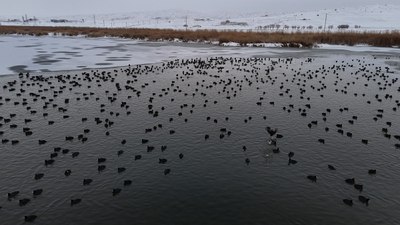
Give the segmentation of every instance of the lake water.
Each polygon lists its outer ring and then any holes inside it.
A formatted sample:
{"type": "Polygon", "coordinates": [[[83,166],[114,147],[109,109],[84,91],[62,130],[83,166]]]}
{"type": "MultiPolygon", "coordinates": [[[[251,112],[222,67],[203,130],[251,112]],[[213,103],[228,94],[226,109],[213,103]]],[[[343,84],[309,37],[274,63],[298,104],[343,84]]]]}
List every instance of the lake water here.
{"type": "Polygon", "coordinates": [[[37,215],[36,224],[72,224],[80,225],[97,224],[276,224],[344,224],[400,224],[400,197],[397,192],[400,185],[400,150],[394,146],[400,142],[393,136],[400,135],[398,64],[399,58],[395,56],[369,56],[338,54],[327,57],[270,58],[202,59],[189,62],[173,61],[169,63],[108,69],[46,73],[41,79],[13,76],[2,76],[0,93],[1,139],[10,141],[1,145],[0,156],[0,225],[24,224],[24,216],[37,215]],[[277,129],[283,137],[276,140],[280,153],[273,153],[274,147],[268,144],[267,126],[277,129]],[[44,166],[56,147],[70,150],[65,154],[59,152],[52,165],[44,166]],[[348,178],[355,178],[355,183],[363,185],[362,193],[344,181],[348,178]],[[293,152],[297,164],[289,164],[288,152],[293,152]],[[16,198],[7,198],[7,192],[20,191],[16,198]],[[360,195],[370,199],[368,206],[358,200],[360,195]],[[32,197],[32,190],[43,189],[42,195],[32,197]],[[31,199],[27,205],[20,206],[18,201],[25,198],[31,199]],[[343,204],[343,199],[353,199],[353,207],[343,204]],[[71,199],[82,199],[79,204],[71,206],[71,199]],[[29,128],[33,133],[27,137],[22,128],[29,128]],[[91,185],[83,185],[83,179],[93,179],[91,185]],[[317,175],[316,183],[306,178],[310,175],[317,175]],[[390,138],[384,136],[381,128],[387,128],[390,138]],[[35,180],[34,175],[43,172],[43,178],[35,180]],[[77,138],[80,134],[88,139],[84,143],[77,138]],[[104,171],[98,172],[98,165],[106,165],[104,171]],[[132,185],[124,186],[124,180],[132,180],[132,185]],[[371,168],[377,171],[374,176],[367,173],[371,168]],[[98,158],[107,158],[104,163],[98,163],[98,158]],[[71,176],[63,175],[66,170],[71,170],[71,176]],[[72,157],[72,152],[80,152],[76,158],[72,157]],[[39,145],[38,140],[47,140],[45,144],[39,145]],[[122,190],[113,196],[113,189],[122,190]],[[160,159],[168,159],[164,164],[159,163],[160,159]],[[73,137],[73,141],[66,141],[67,136],[73,137]],[[19,140],[17,144],[11,144],[11,140],[19,140]],[[327,169],[332,164],[337,170],[327,169]],[[148,139],[148,143],[142,144],[142,139],[148,139]],[[341,128],[345,134],[337,133],[341,128]],[[361,143],[364,138],[369,144],[361,143]]]}

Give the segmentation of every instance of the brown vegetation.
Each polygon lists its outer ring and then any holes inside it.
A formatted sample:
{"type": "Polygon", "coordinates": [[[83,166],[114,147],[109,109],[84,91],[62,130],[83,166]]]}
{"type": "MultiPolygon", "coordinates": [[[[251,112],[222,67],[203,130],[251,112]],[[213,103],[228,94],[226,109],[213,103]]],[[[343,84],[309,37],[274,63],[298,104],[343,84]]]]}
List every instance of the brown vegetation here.
{"type": "Polygon", "coordinates": [[[220,43],[231,42],[236,42],[242,45],[253,43],[281,43],[286,47],[296,47],[300,46],[307,47],[311,47],[316,44],[337,44],[346,45],[367,44],[372,46],[387,47],[400,46],[400,32],[370,33],[366,32],[362,33],[356,32],[300,32],[291,33],[279,32],[250,32],[228,31],[206,30],[186,31],[182,30],[162,29],[123,28],[100,28],[78,27],[64,27],[12,26],[0,26],[0,34],[10,34],[33,35],[38,36],[53,33],[69,36],[84,35],[90,37],[100,37],[104,36],[137,39],[145,39],[153,41],[164,40],[170,40],[179,39],[186,42],[191,41],[216,41],[220,43]]]}

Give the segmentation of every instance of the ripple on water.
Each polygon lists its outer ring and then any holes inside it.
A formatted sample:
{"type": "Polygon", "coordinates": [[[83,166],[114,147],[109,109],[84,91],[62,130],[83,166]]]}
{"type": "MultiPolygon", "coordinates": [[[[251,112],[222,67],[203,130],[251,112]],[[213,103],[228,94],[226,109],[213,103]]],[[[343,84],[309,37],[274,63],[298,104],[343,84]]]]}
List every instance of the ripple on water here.
{"type": "Polygon", "coordinates": [[[311,59],[246,59],[206,61],[182,65],[181,61],[141,66],[101,70],[70,71],[48,74],[37,80],[14,76],[2,77],[0,82],[8,87],[0,89],[1,139],[20,140],[17,145],[1,144],[0,159],[0,196],[6,196],[10,191],[20,190],[19,198],[9,201],[5,197],[0,199],[0,224],[22,224],[24,216],[33,213],[39,216],[36,222],[40,224],[54,224],[55,219],[61,224],[136,224],[336,224],[399,224],[400,198],[397,194],[400,183],[399,168],[400,152],[393,147],[397,140],[383,137],[382,128],[388,128],[390,134],[400,134],[397,105],[399,100],[397,74],[378,71],[376,67],[386,66],[383,59],[343,56],[311,59]],[[284,136],[277,141],[280,152],[275,154],[267,143],[266,125],[275,128],[284,136]],[[59,152],[53,165],[44,166],[44,160],[49,158],[55,147],[71,150],[65,154],[59,152]],[[362,194],[343,181],[353,177],[365,187],[362,194]],[[368,207],[357,201],[359,194],[372,198],[368,207]],[[338,133],[336,124],[342,124],[344,132],[352,132],[352,138],[338,133]],[[103,172],[98,170],[98,158],[107,158],[103,172]],[[44,190],[42,195],[32,199],[32,190],[40,188],[44,190]],[[31,202],[22,208],[18,204],[18,199],[30,198],[31,202]],[[342,201],[346,197],[354,200],[353,207],[345,206],[342,201]],[[289,164],[288,152],[293,152],[297,164],[289,164]],[[25,137],[23,127],[29,127],[34,134],[25,137]],[[312,182],[305,177],[311,174],[317,175],[317,183],[312,182]],[[156,117],[149,113],[149,104],[160,114],[156,117]],[[381,119],[373,120],[378,113],[377,109],[384,109],[381,119]],[[82,186],[84,178],[94,179],[90,185],[82,186]],[[71,206],[70,199],[82,199],[81,203],[71,206]],[[45,173],[41,180],[33,179],[35,173],[45,173]],[[122,188],[121,193],[113,197],[113,188],[122,188]],[[79,133],[88,138],[86,142],[78,141],[79,133]],[[368,175],[368,169],[377,169],[377,175],[368,175]],[[132,180],[131,186],[124,186],[123,181],[132,180]],[[65,177],[64,171],[71,169],[71,176],[65,177]],[[167,163],[160,165],[159,158],[167,159],[167,163]],[[113,121],[113,126],[105,127],[106,121],[113,121]],[[336,171],[329,170],[327,165],[335,165],[336,171]],[[117,173],[120,167],[127,168],[123,173],[117,173]],[[72,158],[72,152],[80,152],[79,156],[72,158]],[[38,146],[40,138],[48,142],[38,146]],[[369,139],[368,145],[362,143],[361,139],[369,139]],[[142,144],[141,139],[148,139],[150,143],[142,144]],[[74,137],[73,141],[66,141],[66,136],[74,137]],[[172,169],[168,175],[164,175],[165,169],[172,169]],[[317,121],[317,125],[307,126],[312,121],[317,121]],[[348,122],[356,115],[353,125],[348,122]],[[18,128],[10,128],[10,124],[16,124],[18,128]],[[386,93],[394,98],[385,99],[386,93]],[[393,123],[390,128],[387,124],[388,120],[393,123]],[[95,117],[102,121],[96,124],[95,117]],[[318,142],[323,137],[325,144],[318,142]],[[152,151],[146,146],[155,146],[152,151]],[[85,123],[81,117],[89,118],[85,123]]]}

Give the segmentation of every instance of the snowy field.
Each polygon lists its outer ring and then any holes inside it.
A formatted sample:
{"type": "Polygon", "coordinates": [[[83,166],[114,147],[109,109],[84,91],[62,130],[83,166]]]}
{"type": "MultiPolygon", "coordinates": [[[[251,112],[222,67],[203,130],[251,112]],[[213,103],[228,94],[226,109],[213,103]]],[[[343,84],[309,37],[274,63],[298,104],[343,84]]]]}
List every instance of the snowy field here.
{"type": "Polygon", "coordinates": [[[347,30],[363,32],[364,31],[374,31],[378,32],[400,30],[400,4],[396,5],[380,5],[372,5],[361,7],[354,7],[330,9],[304,12],[285,13],[278,14],[261,9],[259,13],[201,13],[192,11],[178,10],[170,10],[147,12],[140,12],[109,14],[64,16],[58,16],[42,18],[27,14],[26,19],[34,19],[29,22],[22,22],[22,15],[11,17],[0,17],[0,23],[4,25],[54,26],[101,27],[156,28],[186,29],[185,24],[187,24],[187,29],[205,29],[255,31],[286,31],[290,32],[297,31],[323,31],[325,26],[325,30],[337,31],[339,25],[350,25],[347,30]],[[325,25],[325,17],[327,17],[326,28],[325,25]]]}
{"type": "Polygon", "coordinates": [[[38,37],[11,35],[9,36],[0,36],[0,56],[1,62],[0,71],[0,75],[13,74],[26,71],[39,72],[69,70],[92,68],[102,68],[122,66],[137,64],[155,63],[177,59],[201,57],[216,57],[220,56],[231,57],[323,57],[333,53],[337,54],[370,55],[381,55],[400,56],[400,49],[396,48],[383,48],[363,46],[357,46],[353,47],[343,46],[322,45],[317,48],[311,49],[296,49],[275,47],[247,47],[219,46],[208,44],[161,42],[149,42],[129,39],[109,38],[62,37],[52,36],[46,36],[38,37]]]}

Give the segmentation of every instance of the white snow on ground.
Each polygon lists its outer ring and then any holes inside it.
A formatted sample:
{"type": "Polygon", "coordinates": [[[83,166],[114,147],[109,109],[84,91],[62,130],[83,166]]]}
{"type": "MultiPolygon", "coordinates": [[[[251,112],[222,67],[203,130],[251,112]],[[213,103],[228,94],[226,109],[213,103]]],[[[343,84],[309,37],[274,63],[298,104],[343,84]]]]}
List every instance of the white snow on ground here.
{"type": "MultiPolygon", "coordinates": [[[[371,55],[372,54],[383,54],[400,55],[400,48],[382,48],[363,46],[357,46],[353,47],[345,46],[321,45],[315,49],[299,49],[272,47],[275,44],[267,44],[263,47],[227,47],[210,44],[186,43],[162,42],[149,42],[129,39],[107,38],[66,37],[58,36],[44,36],[38,37],[14,35],[0,36],[0,75],[13,74],[23,71],[50,71],[71,70],[87,68],[100,68],[121,66],[125,66],[129,64],[139,64],[154,63],[176,59],[192,58],[197,57],[259,57],[325,57],[331,54],[347,54],[346,52],[353,54],[371,55]]],[[[230,46],[236,46],[232,42],[230,46]]]]}
{"type": "Polygon", "coordinates": [[[149,12],[139,12],[112,14],[65,16],[57,16],[45,18],[40,18],[36,21],[26,23],[20,22],[7,22],[8,19],[17,19],[22,20],[20,15],[10,18],[0,17],[0,23],[6,25],[27,25],[50,26],[78,26],[101,27],[123,27],[156,28],[186,29],[184,26],[187,20],[188,29],[206,29],[231,30],[284,31],[322,31],[324,26],[325,18],[327,14],[326,30],[337,30],[338,25],[350,25],[348,30],[357,31],[375,31],[379,32],[386,31],[400,30],[400,4],[396,5],[391,4],[387,5],[378,4],[360,7],[353,7],[332,9],[328,9],[304,12],[277,14],[260,9],[262,13],[249,13],[241,14],[225,13],[211,14],[180,10],[169,10],[149,12]],[[65,19],[70,22],[65,23],[53,23],[50,19],[65,19]],[[228,20],[231,22],[224,25],[220,23],[228,20]],[[242,23],[247,25],[234,25],[231,23],[242,23]],[[360,28],[355,28],[355,26],[360,26],[360,28]],[[330,26],[334,28],[329,29],[330,26]]]}

